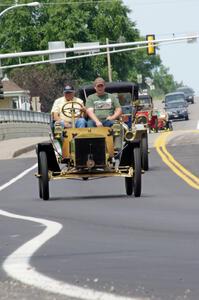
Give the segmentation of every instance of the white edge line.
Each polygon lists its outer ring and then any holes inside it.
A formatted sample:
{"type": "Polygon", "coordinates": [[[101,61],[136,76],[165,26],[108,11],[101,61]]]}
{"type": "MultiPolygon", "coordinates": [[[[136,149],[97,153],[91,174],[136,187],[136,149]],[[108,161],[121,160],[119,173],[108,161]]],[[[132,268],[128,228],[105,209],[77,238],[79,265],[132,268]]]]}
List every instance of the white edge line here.
{"type": "Polygon", "coordinates": [[[31,171],[37,167],[37,163],[35,164],[31,167],[27,169],[12,179],[6,183],[1,186],[0,187],[0,191],[4,190],[5,189],[17,181],[22,178],[26,175],[31,171]]]}
{"type": "MultiPolygon", "coordinates": [[[[60,281],[54,279],[44,275],[36,271],[29,263],[31,258],[38,249],[50,239],[59,233],[63,226],[60,223],[43,219],[19,215],[11,213],[6,211],[0,210],[0,215],[11,218],[24,220],[39,223],[46,227],[42,233],[27,242],[21,246],[10,255],[6,259],[3,263],[3,268],[8,275],[13,278],[25,284],[30,285],[43,290],[54,293],[85,300],[146,300],[149,298],[131,298],[93,290],[80,287],[73,285],[60,281]]],[[[14,178],[9,181],[0,187],[0,191],[4,190],[12,184],[26,175],[31,171],[37,167],[37,163],[28,169],[27,169],[14,178]]]]}

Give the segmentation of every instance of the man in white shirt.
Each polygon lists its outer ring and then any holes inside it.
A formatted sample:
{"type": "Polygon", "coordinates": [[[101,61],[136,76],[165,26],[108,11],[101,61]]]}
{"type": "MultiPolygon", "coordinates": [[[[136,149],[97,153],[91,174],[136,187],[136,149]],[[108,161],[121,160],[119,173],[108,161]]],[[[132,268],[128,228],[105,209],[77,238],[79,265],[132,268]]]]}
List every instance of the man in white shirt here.
{"type": "Polygon", "coordinates": [[[75,127],[78,128],[82,128],[86,127],[87,123],[85,119],[81,116],[85,110],[83,101],[79,98],[75,97],[75,91],[73,87],[71,85],[67,84],[64,88],[64,96],[57,99],[55,101],[52,108],[51,113],[53,117],[53,121],[55,121],[55,125],[56,125],[60,124],[62,128],[68,128],[72,127],[72,113],[70,113],[70,108],[75,108],[78,114],[75,118],[75,127]],[[67,104],[68,111],[67,116],[63,114],[62,109],[63,107],[67,102],[68,106],[67,104]],[[72,101],[76,103],[71,104],[72,101]],[[80,111],[82,113],[79,115],[80,111]]]}

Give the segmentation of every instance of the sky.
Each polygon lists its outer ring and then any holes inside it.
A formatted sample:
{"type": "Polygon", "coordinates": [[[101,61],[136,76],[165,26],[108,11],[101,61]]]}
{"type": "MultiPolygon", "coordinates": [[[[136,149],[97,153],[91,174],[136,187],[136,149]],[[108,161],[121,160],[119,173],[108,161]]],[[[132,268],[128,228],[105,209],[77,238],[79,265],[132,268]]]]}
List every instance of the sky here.
{"type": "MultiPolygon", "coordinates": [[[[132,11],[129,16],[132,21],[136,22],[136,26],[143,37],[147,34],[155,34],[156,39],[161,39],[172,38],[173,34],[177,37],[183,34],[188,35],[193,33],[199,34],[199,0],[127,0],[123,0],[124,4],[129,7],[132,11]]],[[[164,66],[169,68],[169,73],[174,76],[175,81],[184,83],[184,85],[188,85],[194,89],[197,95],[199,95],[199,39],[194,43],[188,43],[185,41],[179,44],[162,45],[158,51],[164,66]]]]}

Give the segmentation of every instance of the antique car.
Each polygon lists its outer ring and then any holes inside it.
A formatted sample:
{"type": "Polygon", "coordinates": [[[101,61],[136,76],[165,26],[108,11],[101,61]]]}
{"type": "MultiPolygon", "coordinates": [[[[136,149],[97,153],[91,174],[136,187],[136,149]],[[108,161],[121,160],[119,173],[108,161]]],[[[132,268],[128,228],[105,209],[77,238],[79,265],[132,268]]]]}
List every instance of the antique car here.
{"type": "Polygon", "coordinates": [[[172,131],[173,129],[172,121],[169,119],[169,115],[167,111],[165,111],[167,110],[162,108],[162,109],[155,110],[156,116],[157,114],[158,122],[158,131],[172,131]]]}
{"type": "MultiPolygon", "coordinates": [[[[122,109],[122,115],[120,119],[120,123],[122,123],[126,130],[133,129],[136,133],[135,142],[139,141],[140,145],[141,155],[141,162],[142,168],[145,172],[149,169],[148,146],[148,137],[147,128],[142,124],[136,124],[136,113],[138,109],[138,92],[139,90],[138,85],[131,82],[112,82],[110,83],[106,83],[106,92],[115,94],[118,98],[122,109]]],[[[93,85],[88,85],[79,89],[79,97],[85,101],[87,97],[95,92],[93,85]]],[[[119,136],[116,138],[119,142],[121,148],[121,138],[119,136]]]]}
{"type": "MultiPolygon", "coordinates": [[[[78,114],[77,103],[70,103],[69,107],[67,102],[62,108],[63,115],[72,117],[72,128],[67,128],[54,132],[50,143],[39,143],[36,148],[38,160],[38,172],[36,175],[39,181],[39,196],[44,200],[49,200],[49,181],[60,179],[80,179],[84,180],[108,177],[124,177],[125,183],[126,195],[132,195],[133,193],[136,198],[141,196],[142,161],[141,152],[141,147],[148,147],[147,138],[146,131],[135,127],[132,121],[132,112],[130,106],[125,105],[122,119],[117,122],[111,127],[74,128],[75,118],[78,114]]],[[[136,85],[129,83],[119,83],[116,89],[107,84],[107,89],[116,93],[118,88],[123,93],[128,95],[129,103],[135,99],[138,90],[136,85]],[[131,98],[129,96],[129,89],[131,98]]],[[[90,88],[85,87],[80,90],[80,96],[83,92],[82,98],[84,99],[94,91],[90,88]]],[[[79,115],[81,110],[81,104],[79,107],[79,115]]]]}
{"type": "Polygon", "coordinates": [[[142,94],[139,94],[139,102],[136,114],[136,123],[140,124],[144,124],[149,128],[149,132],[150,131],[158,132],[158,117],[156,113],[153,108],[153,101],[151,96],[146,93],[142,94]]]}

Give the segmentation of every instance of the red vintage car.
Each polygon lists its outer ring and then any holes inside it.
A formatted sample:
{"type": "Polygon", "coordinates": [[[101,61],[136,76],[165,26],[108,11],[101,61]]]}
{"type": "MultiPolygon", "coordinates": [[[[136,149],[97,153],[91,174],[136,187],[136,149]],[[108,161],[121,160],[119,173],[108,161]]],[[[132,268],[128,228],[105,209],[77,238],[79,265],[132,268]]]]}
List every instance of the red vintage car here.
{"type": "Polygon", "coordinates": [[[160,110],[156,110],[155,113],[157,114],[158,120],[158,130],[163,131],[167,130],[168,131],[172,131],[173,129],[172,122],[173,121],[169,120],[168,113],[163,109],[158,109],[160,110]]]}
{"type": "Polygon", "coordinates": [[[154,110],[153,105],[153,101],[151,96],[147,94],[140,94],[139,97],[139,104],[137,108],[136,117],[136,123],[140,123],[145,124],[148,126],[150,132],[151,131],[158,132],[158,116],[156,111],[154,110]]]}

